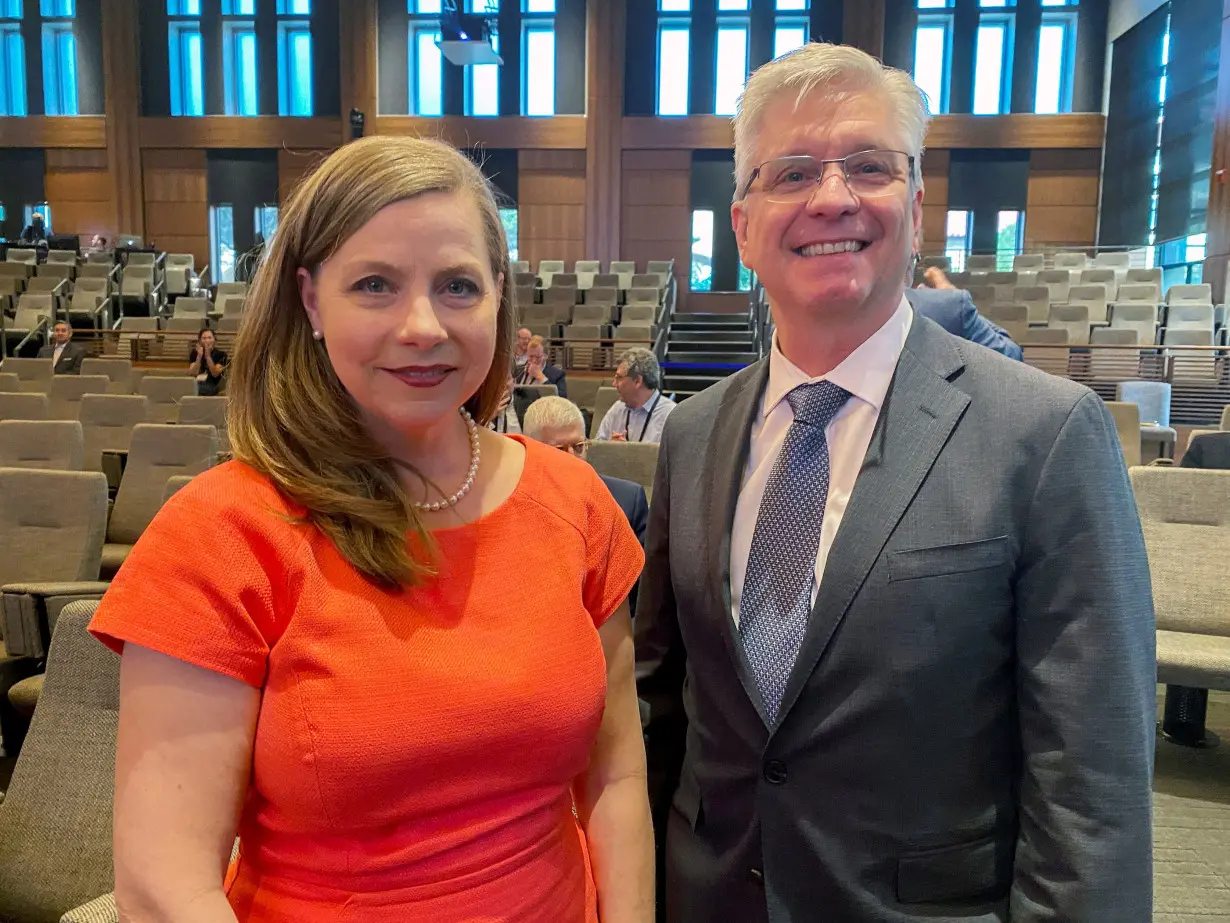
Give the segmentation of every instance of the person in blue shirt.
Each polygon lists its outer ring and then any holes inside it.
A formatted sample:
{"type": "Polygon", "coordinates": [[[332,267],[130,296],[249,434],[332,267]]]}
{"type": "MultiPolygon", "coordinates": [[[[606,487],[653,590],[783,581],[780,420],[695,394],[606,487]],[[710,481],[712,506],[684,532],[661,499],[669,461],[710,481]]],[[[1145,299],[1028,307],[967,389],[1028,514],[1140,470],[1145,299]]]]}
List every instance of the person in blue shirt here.
{"type": "Polygon", "coordinates": [[[1023,351],[1006,332],[993,324],[978,312],[968,291],[955,287],[940,269],[931,266],[926,273],[928,286],[905,290],[906,296],[917,313],[934,321],[950,333],[991,349],[1018,361],[1023,359],[1023,351]]]}

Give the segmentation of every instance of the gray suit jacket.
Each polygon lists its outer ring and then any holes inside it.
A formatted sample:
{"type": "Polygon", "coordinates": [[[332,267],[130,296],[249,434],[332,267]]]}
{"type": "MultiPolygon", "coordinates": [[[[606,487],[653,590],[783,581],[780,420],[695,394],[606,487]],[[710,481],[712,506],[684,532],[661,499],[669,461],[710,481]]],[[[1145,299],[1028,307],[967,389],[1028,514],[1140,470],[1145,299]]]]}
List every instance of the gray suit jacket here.
{"type": "MultiPolygon", "coordinates": [[[[82,361],[87,357],[85,347],[80,344],[70,341],[66,346],[53,370],[53,374],[80,374],[82,361]]],[[[49,344],[42,347],[38,354],[38,358],[52,358],[54,354],[54,344],[49,344]]]]}
{"type": "Polygon", "coordinates": [[[650,703],[650,777],[666,778],[666,900],[669,923],[812,923],[992,923],[1144,923],[1152,918],[1150,787],[1156,713],[1154,623],[1149,573],[1138,517],[1112,420],[1093,392],[966,343],[916,316],[830,557],[776,726],[767,725],[730,610],[729,563],[731,525],[748,449],[748,436],[767,378],[767,361],[759,362],[679,406],[665,430],[655,484],[637,618],[638,693],[650,703]],[[681,732],[687,741],[682,766],[662,767],[681,732]]]}

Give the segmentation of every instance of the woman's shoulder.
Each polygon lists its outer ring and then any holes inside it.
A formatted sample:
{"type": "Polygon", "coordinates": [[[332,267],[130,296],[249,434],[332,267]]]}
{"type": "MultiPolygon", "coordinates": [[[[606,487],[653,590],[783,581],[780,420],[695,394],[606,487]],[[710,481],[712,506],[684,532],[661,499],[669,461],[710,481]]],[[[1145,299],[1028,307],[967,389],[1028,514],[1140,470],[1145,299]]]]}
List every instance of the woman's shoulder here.
{"type": "Polygon", "coordinates": [[[164,517],[194,517],[204,508],[216,520],[224,520],[276,530],[283,525],[290,526],[294,520],[302,517],[306,511],[283,494],[269,477],[240,461],[229,461],[195,476],[163,506],[161,513],[164,517]]]}
{"type": "Polygon", "coordinates": [[[550,511],[576,528],[584,530],[594,511],[595,504],[608,499],[605,486],[595,471],[586,461],[532,439],[522,437],[526,449],[525,494],[529,500],[550,511]]]}

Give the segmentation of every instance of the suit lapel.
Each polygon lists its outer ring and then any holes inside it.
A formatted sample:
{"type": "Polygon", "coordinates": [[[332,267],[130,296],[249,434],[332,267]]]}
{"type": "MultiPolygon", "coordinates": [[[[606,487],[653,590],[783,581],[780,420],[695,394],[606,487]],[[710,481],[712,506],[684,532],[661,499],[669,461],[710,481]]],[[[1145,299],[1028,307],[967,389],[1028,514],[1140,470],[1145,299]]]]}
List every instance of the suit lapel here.
{"type": "Polygon", "coordinates": [[[971,398],[949,382],[964,364],[950,337],[932,322],[916,315],[879,417],[866,457],[830,552],[803,644],[786,688],[779,714],[779,723],[794,704],[888,540],[968,406],[971,398]]]}
{"type": "Polygon", "coordinates": [[[715,422],[706,467],[710,500],[705,533],[709,538],[705,571],[709,576],[709,594],[720,622],[719,629],[746,694],[764,721],[766,714],[757,685],[750,671],[741,640],[736,636],[732,617],[729,564],[732,526],[749,449],[749,435],[754,420],[761,406],[763,392],[768,380],[768,360],[762,360],[740,375],[726,391],[715,422]]]}

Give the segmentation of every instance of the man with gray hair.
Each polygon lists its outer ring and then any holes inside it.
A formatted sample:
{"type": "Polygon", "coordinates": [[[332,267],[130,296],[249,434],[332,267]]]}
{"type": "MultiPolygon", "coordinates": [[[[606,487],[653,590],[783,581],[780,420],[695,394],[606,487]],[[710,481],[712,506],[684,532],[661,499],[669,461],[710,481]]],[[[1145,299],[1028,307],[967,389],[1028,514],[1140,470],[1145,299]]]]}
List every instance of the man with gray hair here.
{"type": "Polygon", "coordinates": [[[621,354],[612,383],[621,398],[610,407],[600,424],[597,439],[604,440],[659,443],[666,420],[676,406],[672,400],[661,393],[661,369],[653,351],[643,347],[634,347],[621,354]]]}
{"type": "Polygon", "coordinates": [[[762,67],[749,80],[735,123],[737,187],[731,215],[742,260],[763,282],[777,327],[769,356],[683,403],[665,428],[655,483],[637,619],[638,694],[650,703],[650,777],[665,776],[654,818],[665,816],[665,897],[667,923],[811,923],[1145,923],[1152,918],[1150,782],[1156,716],[1153,608],[1143,538],[1114,425],[1096,394],[954,336],[912,310],[903,293],[924,200],[920,164],[928,113],[910,77],[853,48],[814,43],[762,67]]]}

